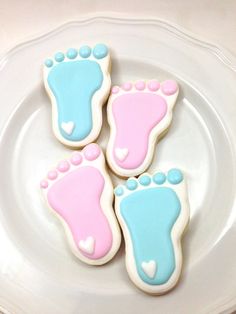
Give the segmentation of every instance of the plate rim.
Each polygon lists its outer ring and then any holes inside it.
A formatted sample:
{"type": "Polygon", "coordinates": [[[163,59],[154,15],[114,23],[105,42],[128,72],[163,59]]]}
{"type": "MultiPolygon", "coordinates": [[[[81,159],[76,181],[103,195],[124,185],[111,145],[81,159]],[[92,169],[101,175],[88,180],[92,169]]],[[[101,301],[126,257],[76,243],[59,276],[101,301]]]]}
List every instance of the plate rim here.
{"type": "Polygon", "coordinates": [[[220,45],[207,40],[202,37],[195,34],[194,32],[190,31],[176,23],[171,22],[166,19],[162,19],[153,17],[149,17],[146,15],[141,16],[123,15],[112,12],[108,15],[108,11],[103,13],[81,15],[81,17],[75,20],[68,21],[59,25],[59,26],[52,28],[46,32],[41,32],[30,37],[26,40],[17,44],[13,47],[2,52],[0,56],[0,71],[4,67],[7,58],[8,58],[14,54],[19,50],[33,43],[41,40],[57,33],[66,28],[68,28],[74,25],[76,26],[95,22],[99,21],[112,22],[120,23],[137,24],[155,25],[160,27],[176,35],[181,38],[181,39],[209,50],[210,52],[218,58],[218,60],[234,72],[236,72],[236,54],[232,53],[226,48],[220,45]]]}

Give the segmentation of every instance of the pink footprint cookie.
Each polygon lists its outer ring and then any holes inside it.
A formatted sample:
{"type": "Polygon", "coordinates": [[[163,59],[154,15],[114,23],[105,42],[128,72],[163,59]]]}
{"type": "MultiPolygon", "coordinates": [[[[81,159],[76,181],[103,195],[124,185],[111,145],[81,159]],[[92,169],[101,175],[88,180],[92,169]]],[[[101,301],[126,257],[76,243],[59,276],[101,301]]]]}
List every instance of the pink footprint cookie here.
{"type": "Polygon", "coordinates": [[[139,81],[135,83],[126,83],[119,87],[114,85],[108,104],[108,120],[110,127],[110,136],[107,149],[107,160],[112,170],[117,174],[124,177],[135,176],[145,171],[150,164],[153,157],[156,140],[166,131],[170,124],[172,119],[172,110],[175,104],[179,90],[177,83],[172,80],[168,80],[161,83],[155,80],[147,81],[139,81]]]}
{"type": "Polygon", "coordinates": [[[111,181],[105,167],[105,161],[104,156],[100,148],[97,144],[90,144],[83,149],[82,152],[74,152],[69,160],[60,161],[56,168],[49,171],[46,179],[42,180],[40,185],[44,193],[48,206],[60,219],[64,227],[72,251],[79,259],[88,264],[95,265],[100,265],[109,261],[115,254],[119,248],[121,239],[119,227],[114,214],[112,206],[113,198],[113,190],[111,181]]]}

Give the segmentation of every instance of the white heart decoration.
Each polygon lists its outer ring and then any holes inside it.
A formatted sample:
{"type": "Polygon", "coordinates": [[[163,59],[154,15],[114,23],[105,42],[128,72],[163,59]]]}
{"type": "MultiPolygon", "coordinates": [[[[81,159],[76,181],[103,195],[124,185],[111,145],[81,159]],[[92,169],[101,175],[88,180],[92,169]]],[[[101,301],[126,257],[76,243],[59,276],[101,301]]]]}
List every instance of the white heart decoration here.
{"type": "Polygon", "coordinates": [[[71,135],[74,129],[75,125],[73,121],[68,121],[70,122],[63,122],[61,123],[61,127],[65,132],[66,133],[69,135],[71,135]]]}
{"type": "Polygon", "coordinates": [[[93,237],[90,236],[85,239],[87,240],[80,240],[79,244],[79,248],[83,251],[88,254],[93,254],[94,251],[95,241],[93,237]]]}
{"type": "Polygon", "coordinates": [[[128,149],[126,148],[116,148],[115,150],[115,154],[117,158],[121,161],[124,161],[128,154],[128,149]]]}
{"type": "Polygon", "coordinates": [[[153,278],[155,277],[157,267],[156,266],[156,262],[153,260],[151,260],[147,262],[142,262],[142,264],[141,265],[143,270],[148,277],[152,279],[153,278]]]}

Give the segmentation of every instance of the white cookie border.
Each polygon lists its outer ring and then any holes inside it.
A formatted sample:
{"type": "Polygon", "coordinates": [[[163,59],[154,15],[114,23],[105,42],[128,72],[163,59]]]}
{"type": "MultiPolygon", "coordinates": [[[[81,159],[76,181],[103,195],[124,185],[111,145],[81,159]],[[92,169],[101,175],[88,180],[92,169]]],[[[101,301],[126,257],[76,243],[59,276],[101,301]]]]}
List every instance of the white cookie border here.
{"type": "MultiPolygon", "coordinates": [[[[173,109],[177,99],[179,92],[179,87],[175,94],[167,96],[161,92],[161,87],[156,91],[150,91],[147,87],[142,91],[137,90],[135,87],[135,82],[131,82],[133,88],[129,91],[124,91],[121,87],[117,94],[110,94],[107,107],[107,117],[110,128],[110,134],[107,146],[106,155],[107,160],[110,167],[114,173],[122,177],[127,177],[140,175],[142,173],[149,167],[152,161],[154,154],[155,145],[168,129],[171,123],[173,114],[173,109]],[[147,92],[156,94],[162,96],[165,100],[167,104],[167,112],[165,116],[150,133],[148,147],[148,151],[144,161],[138,168],[134,169],[125,169],[118,166],[115,161],[113,157],[113,147],[115,139],[116,133],[116,126],[112,111],[112,105],[114,100],[121,95],[133,93],[137,93],[138,92],[147,92]]],[[[145,82],[147,86],[147,83],[152,80],[146,80],[145,82]]]]}
{"type": "MultiPolygon", "coordinates": [[[[111,67],[111,60],[109,48],[108,49],[108,53],[106,57],[98,59],[93,56],[93,51],[88,58],[84,58],[79,55],[79,51],[76,59],[70,59],[66,56],[66,52],[64,53],[65,59],[61,62],[55,61],[54,57],[48,58],[53,60],[53,67],[48,67],[44,64],[43,73],[43,79],[45,88],[48,95],[51,101],[52,107],[52,127],[54,134],[59,141],[63,144],[70,147],[76,148],[80,148],[96,140],[99,135],[101,131],[103,119],[102,118],[102,108],[108,98],[111,86],[111,79],[110,75],[111,67]],[[64,62],[72,62],[78,60],[89,60],[97,62],[100,66],[101,70],[103,74],[103,80],[101,88],[96,91],[95,92],[92,98],[92,120],[93,126],[91,131],[88,136],[84,139],[80,141],[71,141],[65,138],[61,135],[60,130],[58,126],[58,117],[57,102],[55,97],[51,90],[47,80],[49,72],[58,64],[64,62]]],[[[94,49],[91,47],[92,51],[94,49]]],[[[83,45],[79,46],[82,47],[83,45]]]]}
{"type": "Polygon", "coordinates": [[[69,161],[70,165],[70,168],[67,172],[63,173],[58,172],[58,177],[54,180],[50,180],[45,177],[49,184],[46,189],[41,188],[43,193],[44,199],[48,207],[53,214],[62,224],[64,228],[67,240],[70,248],[73,254],[83,262],[90,265],[102,265],[110,261],[115,255],[118,251],[121,243],[121,233],[119,225],[117,221],[113,207],[113,200],[114,196],[112,183],[107,171],[105,161],[104,155],[101,148],[100,149],[101,151],[99,157],[95,160],[90,161],[84,158],[84,154],[80,151],[83,157],[81,164],[75,166],[70,163],[70,158],[65,159],[69,161]],[[100,202],[101,206],[110,226],[112,234],[113,241],[112,246],[109,252],[103,257],[99,259],[91,259],[85,256],[81,253],[79,249],[76,245],[69,227],[62,217],[49,205],[47,196],[47,192],[51,185],[62,178],[70,172],[74,171],[74,170],[86,166],[90,166],[94,167],[99,170],[104,178],[105,183],[103,191],[101,195],[100,202]]]}
{"type": "MultiPolygon", "coordinates": [[[[157,295],[165,294],[170,290],[174,288],[178,281],[180,277],[182,269],[183,260],[181,242],[182,236],[189,222],[190,211],[189,206],[186,183],[184,177],[182,182],[178,184],[170,184],[167,180],[162,184],[157,184],[152,181],[148,186],[142,186],[139,182],[137,188],[133,191],[129,191],[125,186],[121,185],[124,190],[124,194],[121,196],[115,196],[115,210],[121,227],[124,235],[125,243],[126,256],[125,258],[127,271],[130,278],[137,287],[143,291],[150,294],[157,295]],[[159,285],[151,285],[146,283],[140,278],[136,269],[135,257],[134,257],[132,241],[130,235],[128,228],[120,212],[120,203],[124,197],[137,191],[143,190],[152,187],[169,187],[174,190],[179,198],[181,205],[181,212],[172,229],[171,236],[173,243],[174,250],[176,262],[176,266],[175,270],[169,280],[165,284],[159,285]]],[[[152,178],[154,176],[147,173],[141,175],[146,175],[152,178]]],[[[135,178],[131,178],[137,181],[139,181],[135,178]]]]}

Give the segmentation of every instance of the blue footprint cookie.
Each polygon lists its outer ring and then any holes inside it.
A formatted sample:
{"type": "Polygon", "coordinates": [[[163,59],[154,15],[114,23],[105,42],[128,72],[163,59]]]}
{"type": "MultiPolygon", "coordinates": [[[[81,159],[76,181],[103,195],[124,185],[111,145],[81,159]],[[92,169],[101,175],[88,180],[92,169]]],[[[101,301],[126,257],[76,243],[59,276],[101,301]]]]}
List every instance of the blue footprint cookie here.
{"type": "Polygon", "coordinates": [[[68,49],[66,53],[58,52],[52,58],[45,60],[44,67],[44,84],[52,103],[52,120],[54,135],[64,144],[73,147],[79,147],[84,146],[93,141],[97,138],[100,132],[102,124],[102,107],[108,96],[110,89],[111,82],[110,77],[110,56],[108,48],[103,44],[98,44],[92,49],[88,46],[83,46],[78,49],[72,48],[68,49]]]}
{"type": "Polygon", "coordinates": [[[138,179],[130,178],[126,181],[126,185],[119,185],[115,190],[115,206],[117,216],[124,234],[126,249],[126,265],[128,273],[131,279],[139,288],[148,293],[153,294],[164,294],[175,286],[180,276],[182,265],[181,237],[189,221],[189,208],[186,187],[183,175],[181,171],[177,169],[170,169],[167,174],[158,171],[155,175],[143,174],[138,179]]]}

